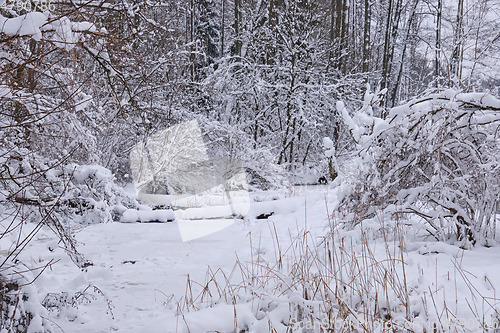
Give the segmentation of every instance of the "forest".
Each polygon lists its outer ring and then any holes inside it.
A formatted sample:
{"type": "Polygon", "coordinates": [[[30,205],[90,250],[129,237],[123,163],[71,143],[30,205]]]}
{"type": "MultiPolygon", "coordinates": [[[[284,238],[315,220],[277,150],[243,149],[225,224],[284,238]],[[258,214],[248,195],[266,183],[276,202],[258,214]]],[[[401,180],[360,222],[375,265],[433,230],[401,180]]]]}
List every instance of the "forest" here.
{"type": "MultiPolygon", "coordinates": [[[[443,295],[444,310],[434,304],[436,317],[421,309],[410,312],[410,298],[421,299],[421,293],[407,289],[406,276],[386,277],[406,269],[394,260],[389,265],[370,246],[383,239],[391,261],[398,250],[403,259],[403,243],[432,242],[436,253],[470,252],[498,247],[500,211],[500,0],[0,0],[0,332],[155,332],[142,326],[104,330],[103,319],[87,330],[73,326],[86,303],[104,303],[100,313],[109,313],[113,302],[106,290],[90,282],[71,291],[62,285],[62,277],[48,289],[51,271],[87,273],[97,269],[78,237],[100,224],[111,235],[126,219],[129,212],[173,207],[145,207],[129,189],[136,176],[131,163],[135,145],[172,126],[197,121],[209,158],[237,160],[246,172],[255,213],[240,218],[249,234],[257,220],[275,219],[282,227],[267,227],[269,251],[280,253],[275,262],[261,261],[255,244],[250,245],[250,267],[237,258],[237,266],[244,278],[235,289],[232,278],[221,278],[212,270],[199,297],[176,296],[175,317],[187,327],[156,326],[158,332],[328,332],[320,323],[323,318],[359,321],[361,315],[371,319],[356,329],[352,325],[329,330],[337,332],[376,332],[374,318],[414,320],[442,318],[442,313],[452,313],[443,295]],[[306,228],[289,239],[288,258],[281,251],[278,234],[287,238],[285,219],[295,228],[296,215],[288,216],[288,205],[298,205],[303,215],[327,209],[323,217],[314,216],[310,224],[324,227],[321,242],[309,244],[306,228]],[[204,314],[187,316],[220,303],[234,304],[235,313],[226,314],[229,324],[220,329],[201,325],[204,314]],[[254,322],[236,315],[237,304],[248,304],[253,296],[269,307],[249,310],[254,322]],[[307,188],[318,204],[290,203],[298,188],[307,188]],[[290,312],[282,316],[281,305],[268,305],[285,295],[290,312]],[[344,236],[356,233],[359,249],[343,244],[344,236]],[[275,208],[259,208],[259,202],[270,196],[277,202],[275,208]],[[43,239],[52,239],[43,261],[38,255],[43,239]],[[359,275],[344,263],[355,260],[359,275]],[[372,291],[380,286],[383,303],[372,291]],[[300,293],[301,301],[296,301],[290,290],[300,293]],[[358,249],[366,260],[356,261],[358,249]],[[355,284],[346,289],[344,278],[355,284]],[[290,283],[279,274],[292,275],[290,283]],[[266,313],[265,326],[258,312],[266,313]],[[292,262],[289,272],[282,262],[292,262]],[[326,268],[331,253],[333,266],[326,268]]],[[[493,297],[480,295],[484,312],[472,311],[475,319],[489,316],[499,322],[498,278],[490,275],[493,297]]],[[[185,172],[176,182],[197,182],[200,178],[185,172]]],[[[452,332],[441,323],[424,332],[452,332]]],[[[463,277],[467,269],[458,264],[448,269],[463,277]]],[[[464,289],[473,290],[472,282],[464,277],[464,289]]],[[[166,303],[172,306],[174,297],[165,291],[166,303]]],[[[485,285],[488,277],[477,277],[485,285]]]]}

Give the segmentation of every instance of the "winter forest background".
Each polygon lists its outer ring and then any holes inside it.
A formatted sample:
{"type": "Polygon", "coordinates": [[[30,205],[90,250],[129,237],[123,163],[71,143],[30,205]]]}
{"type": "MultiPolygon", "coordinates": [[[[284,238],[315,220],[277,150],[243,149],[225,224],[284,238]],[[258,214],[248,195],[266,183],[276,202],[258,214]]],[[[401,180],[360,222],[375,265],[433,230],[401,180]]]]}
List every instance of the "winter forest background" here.
{"type": "Polygon", "coordinates": [[[2,253],[0,257],[1,329],[14,331],[12,322],[27,327],[36,316],[28,307],[13,314],[12,309],[18,307],[25,280],[35,280],[39,271],[17,259],[39,230],[49,227],[77,266],[83,269],[91,264],[78,251],[72,230],[77,226],[119,220],[124,209],[140,207],[138,202],[124,193],[123,186],[131,182],[129,152],[135,144],[164,128],[194,119],[198,121],[211,157],[228,156],[242,161],[247,171],[257,179],[256,190],[266,190],[324,181],[340,187],[337,213],[354,224],[381,211],[388,216],[407,214],[417,217],[435,241],[456,241],[464,248],[494,245],[499,210],[500,76],[500,0],[289,0],[47,1],[0,0],[0,204],[2,253]],[[28,234],[20,232],[26,222],[35,226],[28,234]]]}

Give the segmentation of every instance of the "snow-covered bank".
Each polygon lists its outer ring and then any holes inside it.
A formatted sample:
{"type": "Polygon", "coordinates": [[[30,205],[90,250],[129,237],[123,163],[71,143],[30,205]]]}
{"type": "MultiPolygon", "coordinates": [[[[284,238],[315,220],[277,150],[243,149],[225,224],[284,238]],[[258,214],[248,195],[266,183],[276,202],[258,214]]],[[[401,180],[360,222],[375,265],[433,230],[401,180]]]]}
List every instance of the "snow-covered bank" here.
{"type": "Polygon", "coordinates": [[[479,247],[465,251],[456,246],[435,241],[425,235],[422,228],[414,226],[400,233],[406,237],[402,241],[395,224],[389,221],[382,223],[376,220],[346,230],[336,219],[328,219],[326,207],[333,207],[337,201],[335,192],[323,188],[296,190],[293,197],[270,195],[274,200],[258,204],[281,206],[281,210],[266,218],[242,220],[216,233],[188,242],[183,242],[176,223],[112,223],[87,226],[77,231],[76,236],[81,252],[94,264],[82,272],[77,269],[61,249],[56,248],[55,239],[50,233],[41,232],[23,254],[26,259],[44,264],[52,259],[57,261],[37,279],[39,298],[43,299],[47,293],[62,295],[60,290],[77,299],[72,305],[44,315],[64,332],[179,332],[234,331],[234,327],[247,332],[267,332],[270,326],[283,333],[291,327],[297,332],[306,332],[308,324],[317,326],[324,319],[322,305],[336,305],[339,313],[342,308],[336,300],[334,286],[342,284],[345,289],[343,295],[344,311],[353,311],[343,321],[371,322],[361,314],[363,309],[380,314],[380,324],[389,313],[392,320],[404,323],[406,307],[400,302],[406,300],[415,326],[422,321],[422,326],[436,322],[457,324],[458,320],[468,320],[466,332],[479,332],[476,318],[484,318],[484,322],[494,324],[497,313],[500,267],[494,263],[500,262],[498,247],[487,248],[479,247]],[[328,240],[337,269],[328,269],[328,260],[316,250],[328,249],[323,241],[328,240]],[[322,277],[333,288],[327,301],[323,290],[318,289],[318,277],[322,277]],[[333,229],[335,244],[324,237],[333,229]],[[405,262],[405,278],[401,269],[400,260],[405,262]],[[197,298],[208,284],[203,299],[197,298]],[[314,291],[318,292],[304,296],[304,290],[314,291]],[[253,271],[255,285],[249,287],[253,271]],[[236,304],[224,296],[235,296],[236,304]],[[303,318],[297,317],[300,307],[303,318]],[[229,285],[223,276],[229,277],[229,285]]]}

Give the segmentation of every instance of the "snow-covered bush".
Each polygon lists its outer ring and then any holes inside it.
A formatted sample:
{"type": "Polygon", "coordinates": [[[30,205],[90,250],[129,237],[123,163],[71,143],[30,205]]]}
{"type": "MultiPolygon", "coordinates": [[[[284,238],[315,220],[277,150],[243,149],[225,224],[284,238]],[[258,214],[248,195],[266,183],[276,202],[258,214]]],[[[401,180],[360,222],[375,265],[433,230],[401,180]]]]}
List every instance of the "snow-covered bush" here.
{"type": "MultiPolygon", "coordinates": [[[[84,166],[73,164],[62,165],[63,160],[51,160],[22,148],[7,150],[0,149],[2,164],[0,171],[0,248],[2,252],[0,256],[0,329],[9,329],[14,332],[42,332],[51,331],[49,323],[43,319],[49,307],[52,312],[55,305],[51,303],[44,304],[38,297],[36,280],[46,267],[33,267],[33,263],[25,262],[22,253],[28,244],[42,228],[47,228],[55,234],[59,244],[78,267],[84,269],[91,264],[77,249],[71,226],[75,223],[87,224],[107,222],[120,215],[126,209],[125,205],[133,208],[137,201],[126,196],[121,188],[114,183],[114,177],[108,169],[96,165],[84,166]]],[[[73,307],[76,301],[68,301],[66,305],[61,299],[60,306],[73,307]]]]}
{"type": "Polygon", "coordinates": [[[78,312],[77,310],[80,305],[89,304],[98,301],[105,302],[107,309],[107,313],[113,316],[113,306],[107,296],[98,288],[92,285],[89,285],[81,290],[73,292],[64,291],[59,293],[48,293],[41,303],[46,310],[47,313],[57,317],[65,317],[72,321],[76,320],[78,316],[78,312]]]}
{"type": "MultiPolygon", "coordinates": [[[[48,313],[38,300],[36,290],[33,286],[24,284],[22,280],[17,278],[12,278],[12,276],[32,275],[31,272],[20,273],[15,270],[10,269],[6,270],[2,269],[0,273],[0,328],[2,332],[50,332],[50,323],[42,317],[48,313]],[[11,277],[6,279],[6,275],[11,277]]],[[[29,276],[33,279],[35,277],[29,276]]]]}
{"type": "Polygon", "coordinates": [[[6,206],[25,205],[34,212],[29,220],[36,221],[40,216],[40,210],[50,208],[51,213],[59,218],[64,222],[71,221],[84,224],[103,223],[118,219],[122,212],[128,207],[136,207],[137,203],[134,199],[126,195],[122,187],[115,184],[113,174],[107,169],[98,165],[79,165],[72,163],[65,165],[60,165],[61,161],[51,160],[34,153],[29,153],[25,151],[26,155],[14,154],[4,160],[4,167],[0,172],[1,189],[6,193],[6,206]]]}
{"type": "Polygon", "coordinates": [[[436,239],[443,240],[453,237],[467,245],[479,241],[485,244],[494,237],[500,190],[500,101],[489,94],[469,93],[459,93],[450,90],[440,93],[427,95],[391,110],[386,121],[375,117],[365,110],[370,110],[374,95],[367,93],[364,108],[351,119],[343,105],[339,106],[357,144],[356,156],[351,165],[351,175],[347,177],[345,197],[341,206],[358,215],[360,219],[373,215],[377,209],[384,209],[388,213],[405,213],[416,214],[428,224],[428,230],[436,239]]]}
{"type": "Polygon", "coordinates": [[[129,196],[124,192],[123,188],[115,184],[115,179],[110,170],[98,165],[76,165],[75,164],[64,167],[64,172],[54,179],[68,177],[70,182],[62,198],[62,203],[60,209],[61,213],[71,214],[72,221],[85,224],[104,223],[118,220],[122,213],[128,208],[136,208],[138,204],[135,199],[129,196]]]}
{"type": "Polygon", "coordinates": [[[110,221],[126,209],[123,205],[134,206],[136,201],[128,198],[114,182],[113,176],[109,170],[92,164],[104,160],[105,150],[97,148],[103,135],[100,124],[109,122],[92,94],[96,90],[109,94],[99,79],[106,81],[108,87],[113,83],[109,76],[101,75],[103,68],[116,74],[105,48],[106,30],[98,30],[90,15],[87,19],[93,22],[81,22],[81,14],[62,4],[43,11],[38,7],[25,7],[4,3],[0,16],[0,42],[2,53],[0,61],[0,250],[0,285],[2,301],[0,309],[0,331],[19,332],[29,331],[34,332],[52,331],[44,324],[40,324],[43,307],[36,295],[38,275],[29,276],[35,265],[23,257],[23,251],[40,230],[48,228],[56,235],[59,247],[63,248],[78,267],[82,269],[91,264],[77,251],[76,244],[70,225],[75,222],[84,224],[110,221]]]}

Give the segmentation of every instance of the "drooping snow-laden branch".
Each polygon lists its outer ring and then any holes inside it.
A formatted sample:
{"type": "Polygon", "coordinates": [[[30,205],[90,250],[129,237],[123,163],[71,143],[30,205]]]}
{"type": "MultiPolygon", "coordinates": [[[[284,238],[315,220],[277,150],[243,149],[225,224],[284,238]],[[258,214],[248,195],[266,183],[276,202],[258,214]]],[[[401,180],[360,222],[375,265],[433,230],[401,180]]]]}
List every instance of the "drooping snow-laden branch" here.
{"type": "Polygon", "coordinates": [[[346,125],[357,132],[358,162],[367,166],[352,174],[352,192],[343,199],[345,204],[369,215],[374,213],[374,207],[378,207],[390,214],[397,212],[411,212],[423,218],[436,235],[446,239],[453,235],[466,246],[478,242],[486,244],[494,226],[499,202],[500,180],[500,139],[498,129],[500,125],[500,100],[488,94],[446,92],[425,96],[390,110],[387,122],[372,116],[371,127],[367,121],[370,117],[362,108],[363,115],[345,116],[351,124],[346,125]]]}

